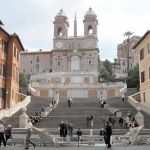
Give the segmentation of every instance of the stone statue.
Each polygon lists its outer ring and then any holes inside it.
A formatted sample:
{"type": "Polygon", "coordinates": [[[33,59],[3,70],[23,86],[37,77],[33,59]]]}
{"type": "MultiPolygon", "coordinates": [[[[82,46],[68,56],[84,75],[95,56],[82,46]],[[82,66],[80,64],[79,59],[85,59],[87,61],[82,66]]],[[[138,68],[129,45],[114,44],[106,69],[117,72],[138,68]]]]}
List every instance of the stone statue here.
{"type": "Polygon", "coordinates": [[[137,122],[139,126],[144,126],[144,117],[142,113],[141,112],[141,108],[139,107],[137,107],[137,114],[135,115],[135,119],[137,122]]]}
{"type": "Polygon", "coordinates": [[[131,126],[128,133],[126,134],[125,135],[125,136],[129,136],[130,138],[129,139],[129,143],[134,144],[138,143],[137,142],[137,138],[139,134],[143,127],[144,126],[134,127],[131,126]]]}
{"type": "Polygon", "coordinates": [[[25,107],[21,109],[22,112],[20,116],[19,117],[19,128],[25,128],[25,127],[27,123],[28,118],[29,118],[27,114],[26,113],[26,108],[25,107]]]}

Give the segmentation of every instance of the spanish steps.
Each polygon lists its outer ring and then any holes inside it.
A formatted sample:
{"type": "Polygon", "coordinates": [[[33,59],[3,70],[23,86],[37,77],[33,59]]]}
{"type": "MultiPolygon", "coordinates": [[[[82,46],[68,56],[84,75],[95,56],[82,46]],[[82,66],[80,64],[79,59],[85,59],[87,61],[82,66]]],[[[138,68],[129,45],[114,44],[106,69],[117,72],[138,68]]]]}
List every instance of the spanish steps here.
{"type": "MultiPolygon", "coordinates": [[[[56,109],[49,113],[47,117],[44,118],[34,126],[41,128],[58,128],[61,121],[72,121],[74,125],[74,128],[78,129],[76,128],[88,129],[87,125],[86,118],[91,116],[92,114],[94,117],[94,124],[93,129],[99,129],[103,127],[104,127],[104,119],[106,120],[110,113],[108,109],[104,108],[101,108],[98,99],[86,99],[75,98],[74,97],[72,107],[68,107],[67,103],[67,99],[62,99],[60,100],[56,109]]],[[[43,107],[47,107],[52,99],[43,97],[39,97],[31,96],[31,101],[29,105],[27,107],[27,114],[30,116],[34,116],[36,112],[40,112],[41,108],[43,107]]],[[[125,115],[127,114],[130,109],[133,114],[136,114],[136,111],[127,101],[123,102],[122,101],[120,97],[115,97],[117,98],[110,98],[105,102],[111,107],[116,107],[125,115]]],[[[5,119],[8,123],[12,124],[13,127],[18,127],[19,125],[19,116],[21,112],[19,111],[11,117],[9,118],[5,118],[5,119]]],[[[145,124],[145,128],[146,128],[150,129],[150,123],[149,125],[150,120],[150,116],[145,113],[144,112],[145,124]]],[[[115,129],[119,129],[120,127],[117,120],[115,124],[115,129]]],[[[129,92],[127,92],[127,95],[136,92],[133,90],[129,90],[129,92]]]]}

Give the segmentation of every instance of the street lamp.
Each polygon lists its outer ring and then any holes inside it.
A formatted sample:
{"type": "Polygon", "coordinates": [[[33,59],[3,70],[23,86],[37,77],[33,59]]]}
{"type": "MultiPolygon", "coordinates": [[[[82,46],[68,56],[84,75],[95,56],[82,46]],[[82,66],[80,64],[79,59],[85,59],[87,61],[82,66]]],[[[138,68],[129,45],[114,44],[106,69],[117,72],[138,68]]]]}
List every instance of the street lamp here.
{"type": "Polygon", "coordinates": [[[128,31],[123,34],[123,35],[127,37],[127,77],[129,77],[129,42],[130,38],[133,33],[133,32],[128,31]]]}

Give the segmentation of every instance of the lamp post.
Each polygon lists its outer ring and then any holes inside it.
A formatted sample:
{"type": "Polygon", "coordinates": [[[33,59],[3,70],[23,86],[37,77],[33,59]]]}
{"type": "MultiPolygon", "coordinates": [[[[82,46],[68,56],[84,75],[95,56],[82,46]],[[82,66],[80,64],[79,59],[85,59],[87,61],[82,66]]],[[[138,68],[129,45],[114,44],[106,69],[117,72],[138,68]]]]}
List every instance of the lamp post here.
{"type": "Polygon", "coordinates": [[[128,31],[123,34],[123,35],[127,37],[127,77],[129,77],[129,42],[130,38],[133,33],[133,32],[128,31]]]}

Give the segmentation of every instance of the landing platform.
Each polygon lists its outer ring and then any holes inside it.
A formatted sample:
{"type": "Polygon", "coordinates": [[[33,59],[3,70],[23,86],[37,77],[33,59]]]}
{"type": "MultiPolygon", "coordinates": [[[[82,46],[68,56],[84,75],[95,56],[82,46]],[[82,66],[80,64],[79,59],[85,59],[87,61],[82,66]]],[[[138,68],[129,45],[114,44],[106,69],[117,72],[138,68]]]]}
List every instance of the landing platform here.
{"type": "MultiPolygon", "coordinates": [[[[106,149],[110,150],[107,148],[106,147],[106,146],[92,146],[87,147],[36,147],[35,149],[32,147],[28,148],[31,150],[108,150],[106,149]]],[[[140,146],[134,145],[129,145],[127,146],[111,146],[113,147],[109,149],[112,150],[149,150],[150,146],[150,145],[138,145],[140,146]]],[[[6,148],[2,147],[1,146],[1,150],[22,150],[25,148],[22,145],[20,146],[7,146],[6,148]]]]}

